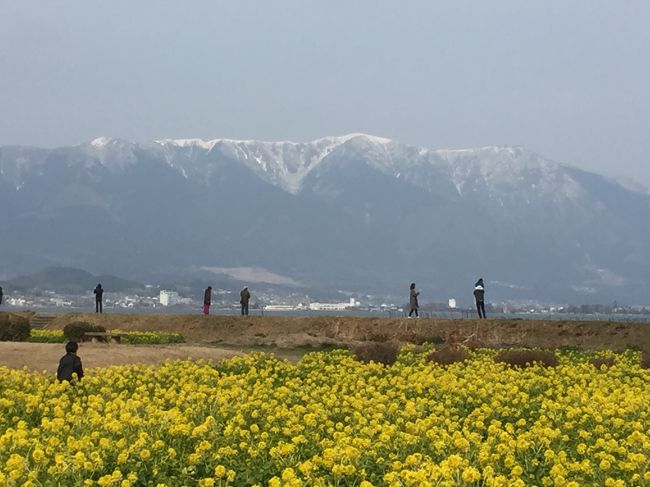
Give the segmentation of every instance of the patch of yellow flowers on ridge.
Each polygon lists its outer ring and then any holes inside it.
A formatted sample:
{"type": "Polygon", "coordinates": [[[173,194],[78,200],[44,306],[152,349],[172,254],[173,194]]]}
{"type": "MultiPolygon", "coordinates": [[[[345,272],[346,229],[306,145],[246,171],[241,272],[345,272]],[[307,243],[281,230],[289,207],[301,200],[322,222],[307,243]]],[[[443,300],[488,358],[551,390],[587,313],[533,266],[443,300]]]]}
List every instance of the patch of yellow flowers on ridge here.
{"type": "Polygon", "coordinates": [[[0,367],[0,486],[80,485],[85,486],[304,486],[517,486],[650,485],[650,371],[642,369],[634,352],[615,356],[615,365],[597,371],[584,357],[574,352],[561,353],[559,367],[509,368],[493,361],[494,351],[478,350],[468,361],[443,367],[426,361],[427,348],[406,347],[394,365],[362,364],[344,351],[310,353],[294,365],[260,353],[236,358],[214,365],[206,362],[170,361],[159,367],[123,366],[90,370],[79,384],[58,383],[51,376],[0,367]]]}

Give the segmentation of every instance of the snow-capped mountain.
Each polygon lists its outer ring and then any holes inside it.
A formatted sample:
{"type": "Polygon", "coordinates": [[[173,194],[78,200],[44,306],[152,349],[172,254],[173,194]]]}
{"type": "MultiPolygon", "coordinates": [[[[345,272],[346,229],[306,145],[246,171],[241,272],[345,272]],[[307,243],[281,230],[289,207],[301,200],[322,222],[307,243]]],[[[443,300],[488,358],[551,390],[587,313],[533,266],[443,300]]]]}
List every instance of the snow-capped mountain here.
{"type": "Polygon", "coordinates": [[[650,298],[646,276],[650,270],[650,196],[595,174],[550,161],[520,147],[490,147],[460,150],[432,150],[366,134],[353,134],[303,143],[188,139],[169,139],[140,143],[102,137],[82,145],[53,149],[0,147],[0,223],[4,229],[0,251],[0,274],[23,273],[48,265],[72,265],[96,272],[117,271],[138,279],[164,271],[172,273],[203,267],[259,266],[302,283],[338,289],[398,292],[413,279],[428,291],[429,299],[463,298],[471,281],[480,276],[493,283],[491,298],[530,297],[581,301],[613,299],[641,302],[650,298]]]}

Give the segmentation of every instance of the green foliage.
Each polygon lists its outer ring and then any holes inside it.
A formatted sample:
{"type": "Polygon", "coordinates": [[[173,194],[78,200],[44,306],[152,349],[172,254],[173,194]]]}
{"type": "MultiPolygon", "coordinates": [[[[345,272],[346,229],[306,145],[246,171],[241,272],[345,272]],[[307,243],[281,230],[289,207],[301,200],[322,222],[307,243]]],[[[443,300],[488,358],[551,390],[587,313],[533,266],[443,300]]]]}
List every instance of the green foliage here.
{"type": "Polygon", "coordinates": [[[0,316],[0,341],[25,341],[29,339],[31,329],[29,321],[26,317],[8,313],[2,313],[0,316]]]}
{"type": "Polygon", "coordinates": [[[42,330],[36,329],[31,331],[29,341],[35,343],[65,343],[65,338],[63,330],[42,330]]]}
{"type": "Polygon", "coordinates": [[[111,333],[121,335],[121,343],[130,344],[166,344],[183,343],[185,338],[179,333],[171,332],[124,331],[116,329],[111,331],[111,333]]]}
{"type": "Polygon", "coordinates": [[[73,322],[66,325],[63,330],[63,333],[66,339],[70,341],[80,341],[83,336],[85,332],[104,332],[107,330],[103,326],[80,321],[78,322],[73,322]]]}

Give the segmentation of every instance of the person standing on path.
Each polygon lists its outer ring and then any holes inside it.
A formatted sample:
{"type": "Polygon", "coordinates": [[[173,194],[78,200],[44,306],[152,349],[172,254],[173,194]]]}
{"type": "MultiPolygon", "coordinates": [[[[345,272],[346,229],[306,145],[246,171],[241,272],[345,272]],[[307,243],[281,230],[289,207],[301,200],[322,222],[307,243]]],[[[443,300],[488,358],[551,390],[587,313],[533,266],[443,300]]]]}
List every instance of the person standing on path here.
{"type": "Polygon", "coordinates": [[[241,314],[242,316],[250,314],[249,313],[249,307],[250,293],[247,287],[244,287],[240,293],[241,314]]]}
{"type": "Polygon", "coordinates": [[[103,293],[104,291],[100,282],[96,287],[93,292],[95,294],[96,312],[97,313],[103,313],[103,293]]]}
{"type": "Polygon", "coordinates": [[[411,283],[410,287],[409,306],[410,310],[408,315],[409,319],[414,312],[416,317],[419,317],[418,312],[419,305],[418,300],[419,291],[416,291],[416,283],[411,283]]]}
{"type": "Polygon", "coordinates": [[[209,286],[205,289],[204,295],[203,312],[204,315],[209,315],[209,311],[211,304],[211,300],[212,288],[213,287],[209,286]]]}
{"type": "Polygon", "coordinates": [[[82,379],[84,375],[80,357],[76,355],[78,348],[78,344],[74,341],[70,341],[65,345],[66,355],[61,358],[57,370],[57,378],[59,382],[68,381],[72,381],[73,377],[72,373],[76,373],[78,381],[82,379]]]}
{"type": "Polygon", "coordinates": [[[483,280],[481,277],[475,284],[473,293],[476,301],[476,305],[479,317],[479,319],[485,319],[486,317],[485,311],[484,296],[485,292],[483,280]]]}

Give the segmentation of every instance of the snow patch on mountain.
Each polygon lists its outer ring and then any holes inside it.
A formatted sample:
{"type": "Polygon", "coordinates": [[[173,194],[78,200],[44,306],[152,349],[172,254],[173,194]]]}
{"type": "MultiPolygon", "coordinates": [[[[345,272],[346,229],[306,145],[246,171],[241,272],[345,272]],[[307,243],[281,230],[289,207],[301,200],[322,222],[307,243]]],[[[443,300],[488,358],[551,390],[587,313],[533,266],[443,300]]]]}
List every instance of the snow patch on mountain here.
{"type": "MultiPolygon", "coordinates": [[[[300,190],[302,182],[307,175],[338,147],[354,140],[360,142],[364,141],[370,144],[378,145],[390,143],[390,139],[357,133],[334,137],[326,137],[306,143],[286,141],[273,142],[250,140],[216,139],[207,141],[202,139],[166,139],[154,141],[165,149],[182,148],[190,148],[202,150],[205,156],[212,156],[221,155],[227,158],[239,161],[245,165],[260,177],[270,183],[278,186],[291,193],[296,193],[300,190]]],[[[186,161],[182,165],[183,171],[188,174],[195,173],[187,165],[192,165],[192,161],[186,161]]],[[[209,176],[215,169],[208,164],[202,171],[203,176],[209,176]]],[[[174,161],[173,166],[178,165],[178,161],[174,161]]]]}

